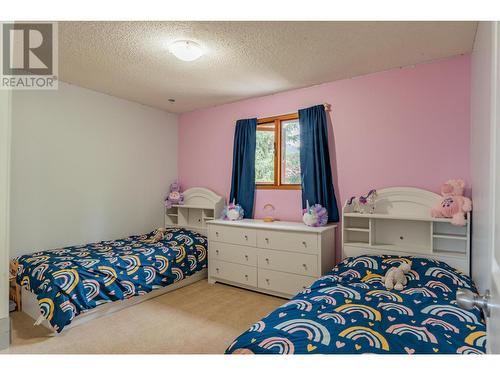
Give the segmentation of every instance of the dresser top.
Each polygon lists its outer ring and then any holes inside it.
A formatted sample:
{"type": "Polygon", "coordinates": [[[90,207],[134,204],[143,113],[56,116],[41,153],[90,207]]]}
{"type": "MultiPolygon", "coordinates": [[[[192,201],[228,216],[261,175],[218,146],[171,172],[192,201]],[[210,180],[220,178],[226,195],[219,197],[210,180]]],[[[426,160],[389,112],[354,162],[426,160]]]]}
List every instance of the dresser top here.
{"type": "Polygon", "coordinates": [[[263,220],[253,219],[246,219],[235,221],[217,219],[208,221],[207,224],[212,224],[232,226],[260,229],[282,230],[320,233],[337,227],[337,224],[329,224],[325,226],[321,227],[310,227],[300,222],[275,221],[273,222],[264,222],[263,220]]]}

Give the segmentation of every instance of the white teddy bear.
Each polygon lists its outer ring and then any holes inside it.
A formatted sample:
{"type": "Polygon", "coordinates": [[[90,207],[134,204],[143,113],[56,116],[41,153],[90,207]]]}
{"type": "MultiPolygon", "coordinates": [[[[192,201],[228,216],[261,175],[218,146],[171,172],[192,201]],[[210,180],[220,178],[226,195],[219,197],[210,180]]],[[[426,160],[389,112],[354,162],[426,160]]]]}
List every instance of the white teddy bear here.
{"type": "Polygon", "coordinates": [[[382,281],[385,285],[388,290],[394,289],[399,291],[404,289],[407,283],[407,279],[404,273],[408,273],[411,269],[411,262],[409,263],[403,263],[398,267],[393,267],[389,269],[384,277],[382,277],[382,281]]]}

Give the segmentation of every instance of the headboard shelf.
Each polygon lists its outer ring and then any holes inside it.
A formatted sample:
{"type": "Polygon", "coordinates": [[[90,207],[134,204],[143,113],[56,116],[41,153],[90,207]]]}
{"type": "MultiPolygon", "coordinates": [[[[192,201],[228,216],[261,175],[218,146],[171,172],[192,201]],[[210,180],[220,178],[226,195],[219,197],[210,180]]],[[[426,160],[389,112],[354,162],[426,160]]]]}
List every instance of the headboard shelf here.
{"type": "Polygon", "coordinates": [[[348,217],[367,218],[365,219],[373,218],[377,218],[391,220],[405,220],[422,221],[443,222],[447,223],[451,223],[451,218],[437,218],[421,216],[396,215],[376,213],[372,214],[352,213],[345,213],[343,217],[348,217]]]}
{"type": "Polygon", "coordinates": [[[181,227],[207,235],[207,228],[206,221],[220,217],[224,206],[224,199],[208,189],[199,187],[187,189],[183,192],[184,198],[184,204],[174,204],[172,207],[165,210],[165,227],[181,227]]]}
{"type": "Polygon", "coordinates": [[[386,254],[428,257],[446,262],[466,274],[470,273],[470,214],[467,214],[465,226],[461,227],[451,224],[451,218],[433,218],[430,213],[432,208],[439,204],[441,196],[421,189],[404,187],[395,187],[379,190],[375,203],[375,212],[371,214],[352,212],[354,207],[346,203],[343,209],[342,234],[343,256],[374,255],[386,254]]]}

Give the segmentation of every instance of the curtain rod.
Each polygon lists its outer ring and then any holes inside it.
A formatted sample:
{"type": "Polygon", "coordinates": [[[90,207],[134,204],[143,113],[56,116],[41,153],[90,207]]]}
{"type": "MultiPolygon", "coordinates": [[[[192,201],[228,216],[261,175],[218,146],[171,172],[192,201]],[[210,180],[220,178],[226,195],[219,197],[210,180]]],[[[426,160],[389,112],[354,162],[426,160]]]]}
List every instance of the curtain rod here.
{"type": "MultiPolygon", "coordinates": [[[[331,112],[331,104],[327,103],[323,103],[323,105],[325,109],[326,112],[331,112]]],[[[286,114],[282,114],[280,115],[273,115],[264,117],[267,119],[268,118],[283,116],[287,115],[286,114]]],[[[236,119],[234,122],[237,121],[236,119]]],[[[289,112],[288,114],[290,114],[289,112]]]]}

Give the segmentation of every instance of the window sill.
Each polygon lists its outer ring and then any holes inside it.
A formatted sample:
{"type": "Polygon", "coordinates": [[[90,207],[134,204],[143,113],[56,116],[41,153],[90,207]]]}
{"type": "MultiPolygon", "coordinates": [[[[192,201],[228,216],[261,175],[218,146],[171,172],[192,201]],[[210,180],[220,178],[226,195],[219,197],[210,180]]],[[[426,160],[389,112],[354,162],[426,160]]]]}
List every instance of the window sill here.
{"type": "Polygon", "coordinates": [[[269,190],[301,190],[301,185],[272,185],[256,184],[256,189],[269,190]]]}

